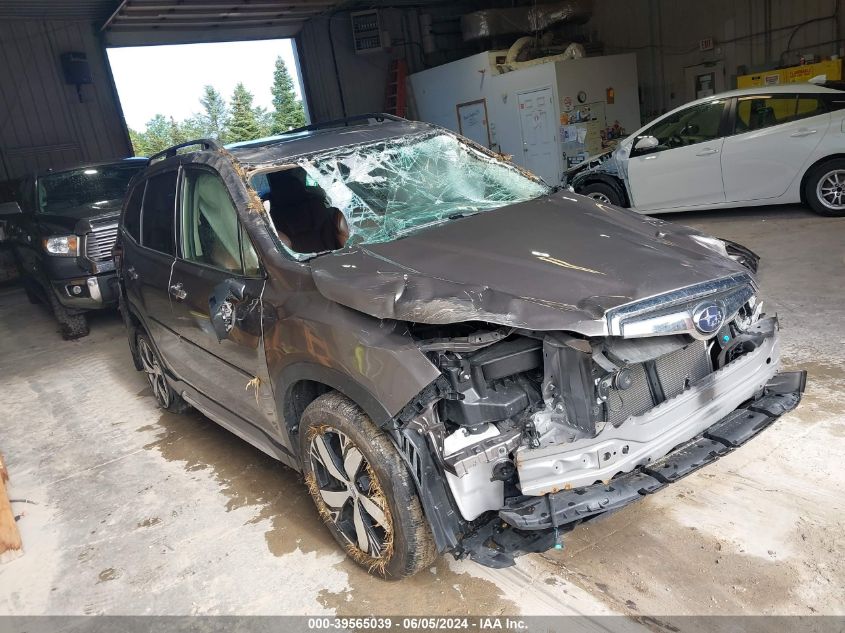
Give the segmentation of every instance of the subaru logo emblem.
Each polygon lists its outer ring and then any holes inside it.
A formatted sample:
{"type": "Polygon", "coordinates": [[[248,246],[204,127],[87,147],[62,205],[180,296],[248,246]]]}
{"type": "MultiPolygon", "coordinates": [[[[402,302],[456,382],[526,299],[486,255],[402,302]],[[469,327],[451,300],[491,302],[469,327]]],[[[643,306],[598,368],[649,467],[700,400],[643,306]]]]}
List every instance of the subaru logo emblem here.
{"type": "Polygon", "coordinates": [[[712,334],[719,330],[724,320],[724,314],[722,309],[716,302],[709,302],[700,305],[694,310],[693,319],[696,328],[703,334],[712,334]]]}

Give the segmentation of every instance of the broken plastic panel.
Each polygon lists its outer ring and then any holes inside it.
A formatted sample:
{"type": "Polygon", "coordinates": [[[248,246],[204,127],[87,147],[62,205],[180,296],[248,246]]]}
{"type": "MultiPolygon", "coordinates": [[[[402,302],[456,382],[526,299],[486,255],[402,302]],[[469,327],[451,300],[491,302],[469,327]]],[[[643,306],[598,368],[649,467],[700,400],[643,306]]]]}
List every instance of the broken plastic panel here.
{"type": "MultiPolygon", "coordinates": [[[[350,228],[349,245],[386,242],[423,227],[532,199],[550,193],[550,188],[542,182],[495,158],[491,157],[446,133],[436,132],[416,135],[369,144],[342,148],[297,162],[310,179],[324,190],[329,204],[343,211],[350,228]]],[[[302,260],[314,254],[295,254],[302,260]]]]}

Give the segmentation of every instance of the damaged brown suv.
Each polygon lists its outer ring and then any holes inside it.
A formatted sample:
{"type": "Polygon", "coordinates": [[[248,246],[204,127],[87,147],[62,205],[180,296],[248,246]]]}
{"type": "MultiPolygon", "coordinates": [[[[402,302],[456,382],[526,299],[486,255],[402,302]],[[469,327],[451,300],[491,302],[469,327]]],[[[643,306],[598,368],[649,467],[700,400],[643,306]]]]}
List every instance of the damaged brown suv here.
{"type": "Polygon", "coordinates": [[[517,554],[560,546],[567,529],[657,490],[735,449],[798,404],[806,381],[803,373],[779,373],[778,320],[764,314],[754,274],[758,258],[744,247],[553,188],[487,150],[442,128],[383,115],[370,115],[292,131],[279,137],[221,148],[211,141],[195,141],[157,155],[132,184],[123,210],[115,253],[123,315],[136,368],[145,372],[160,407],[176,412],[191,406],[268,454],[302,473],[322,519],[352,558],[370,571],[391,579],[414,574],[444,551],[494,567],[510,565],[517,554]]]}

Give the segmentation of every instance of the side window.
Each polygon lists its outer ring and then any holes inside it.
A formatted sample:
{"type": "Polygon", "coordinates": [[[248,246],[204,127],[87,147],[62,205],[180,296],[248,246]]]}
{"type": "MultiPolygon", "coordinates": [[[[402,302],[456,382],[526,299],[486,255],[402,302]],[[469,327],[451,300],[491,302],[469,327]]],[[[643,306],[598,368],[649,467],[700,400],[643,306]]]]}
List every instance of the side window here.
{"type": "Polygon", "coordinates": [[[820,115],[826,113],[828,109],[824,99],[819,95],[807,94],[798,96],[796,111],[796,118],[801,119],[820,115]]]}
{"type": "Polygon", "coordinates": [[[806,95],[783,94],[781,95],[756,95],[745,97],[740,97],[737,102],[735,128],[735,133],[742,133],[766,128],[822,114],[827,111],[827,107],[822,97],[810,94],[806,95]]]}
{"type": "Polygon", "coordinates": [[[141,244],[146,247],[170,255],[175,254],[174,243],[174,223],[177,171],[172,171],[152,177],[147,181],[146,192],[144,197],[141,227],[141,244]]]}
{"type": "Polygon", "coordinates": [[[654,136],[658,141],[658,146],[648,151],[658,151],[691,145],[716,139],[720,136],[720,127],[726,101],[721,99],[690,107],[661,120],[645,131],[641,136],[654,136]]]}
{"type": "Polygon", "coordinates": [[[182,255],[184,259],[239,274],[256,275],[259,269],[258,258],[251,243],[240,227],[235,206],[223,181],[219,176],[204,170],[185,169],[183,181],[181,219],[181,237],[182,255]]]}
{"type": "Polygon", "coordinates": [[[124,213],[123,222],[124,228],[131,237],[140,243],[141,215],[141,207],[146,181],[137,184],[133,189],[129,196],[124,213]]]}

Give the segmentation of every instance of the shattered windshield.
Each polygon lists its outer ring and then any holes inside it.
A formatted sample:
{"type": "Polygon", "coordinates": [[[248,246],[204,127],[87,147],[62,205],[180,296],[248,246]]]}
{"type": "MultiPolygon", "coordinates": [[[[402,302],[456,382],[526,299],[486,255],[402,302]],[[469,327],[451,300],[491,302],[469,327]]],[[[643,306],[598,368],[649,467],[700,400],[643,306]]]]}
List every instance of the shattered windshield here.
{"type": "MultiPolygon", "coordinates": [[[[451,135],[441,132],[432,132],[345,148],[298,161],[302,191],[318,192],[311,195],[308,200],[323,199],[318,205],[341,211],[349,227],[349,238],[340,245],[386,242],[418,229],[453,219],[529,200],[550,193],[550,188],[539,180],[528,176],[511,165],[475,149],[451,135]]],[[[279,213],[271,195],[271,217],[278,217],[279,213]]],[[[306,213],[314,213],[314,202],[300,207],[306,213]]],[[[301,252],[294,237],[292,250],[301,252]]]]}

